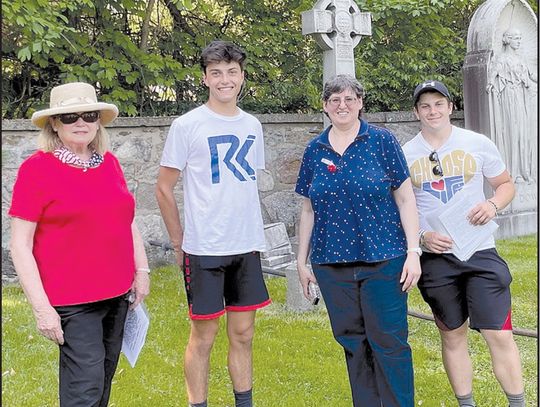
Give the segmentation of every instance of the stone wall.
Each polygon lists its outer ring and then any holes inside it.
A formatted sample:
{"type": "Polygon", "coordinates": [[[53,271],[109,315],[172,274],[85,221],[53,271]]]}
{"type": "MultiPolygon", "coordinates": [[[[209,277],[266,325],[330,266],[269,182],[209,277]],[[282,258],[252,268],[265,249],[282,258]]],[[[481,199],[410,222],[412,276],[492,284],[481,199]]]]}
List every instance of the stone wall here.
{"type": "MultiPolygon", "coordinates": [[[[130,188],[137,200],[137,221],[146,244],[152,267],[174,260],[165,251],[149,242],[168,242],[166,231],[161,219],[154,194],[155,184],[163,145],[170,125],[174,117],[147,117],[145,118],[119,118],[108,127],[113,151],[121,162],[130,188]]],[[[293,192],[302,154],[306,143],[322,130],[322,115],[288,114],[262,114],[257,116],[263,125],[265,140],[266,168],[258,180],[264,219],[265,223],[284,222],[290,237],[295,236],[300,198],[293,192]]],[[[14,275],[8,251],[9,233],[9,220],[6,214],[11,201],[11,193],[17,169],[22,161],[35,151],[36,129],[29,120],[3,120],[2,125],[2,265],[3,281],[9,280],[14,275]]],[[[419,131],[419,124],[411,112],[390,112],[386,113],[365,114],[365,118],[371,123],[388,128],[394,133],[402,144],[412,138],[419,131]]],[[[454,112],[453,117],[454,125],[463,126],[463,112],[454,112]]],[[[182,192],[178,186],[177,193],[180,199],[182,192]]]]}

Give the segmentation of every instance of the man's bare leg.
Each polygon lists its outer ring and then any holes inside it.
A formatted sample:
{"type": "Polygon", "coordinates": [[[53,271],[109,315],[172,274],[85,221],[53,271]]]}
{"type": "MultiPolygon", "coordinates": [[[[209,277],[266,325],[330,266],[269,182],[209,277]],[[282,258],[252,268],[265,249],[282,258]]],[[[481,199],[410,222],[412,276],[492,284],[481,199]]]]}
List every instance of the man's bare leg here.
{"type": "Polygon", "coordinates": [[[189,403],[194,404],[201,403],[206,401],[208,392],[208,385],[209,363],[211,351],[217,334],[219,330],[219,318],[208,320],[192,320],[189,341],[185,353],[184,367],[185,379],[189,403]]]}
{"type": "Polygon", "coordinates": [[[233,389],[235,393],[235,398],[236,406],[252,406],[252,342],[254,334],[255,311],[247,311],[245,312],[229,312],[227,315],[227,330],[229,341],[228,366],[229,372],[233,385],[233,389]]]}

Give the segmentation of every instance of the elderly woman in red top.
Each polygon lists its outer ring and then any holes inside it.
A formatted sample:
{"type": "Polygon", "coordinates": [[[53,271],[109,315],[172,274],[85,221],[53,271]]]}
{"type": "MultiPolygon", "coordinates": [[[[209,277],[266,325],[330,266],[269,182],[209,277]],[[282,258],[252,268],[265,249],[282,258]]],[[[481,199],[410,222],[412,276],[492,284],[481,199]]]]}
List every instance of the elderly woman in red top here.
{"type": "Polygon", "coordinates": [[[21,285],[32,308],[40,333],[60,346],[59,395],[61,407],[86,406],[107,406],[112,382],[120,354],[124,324],[130,300],[132,309],[149,293],[149,269],[142,239],[134,222],[135,200],[129,191],[117,158],[107,150],[108,138],[103,126],[118,117],[116,105],[98,102],[94,87],[85,83],[69,83],[51,89],[50,108],[34,113],[31,121],[42,129],[38,138],[40,149],[22,163],[13,189],[12,204],[8,214],[12,216],[11,233],[11,254],[21,285]]]}

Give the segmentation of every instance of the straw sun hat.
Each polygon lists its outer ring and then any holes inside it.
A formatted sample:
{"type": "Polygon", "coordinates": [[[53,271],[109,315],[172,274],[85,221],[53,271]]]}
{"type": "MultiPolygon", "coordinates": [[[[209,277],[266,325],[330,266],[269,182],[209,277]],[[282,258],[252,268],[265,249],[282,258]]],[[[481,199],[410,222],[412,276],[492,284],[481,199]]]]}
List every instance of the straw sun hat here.
{"type": "Polygon", "coordinates": [[[38,111],[33,114],[31,119],[32,123],[41,128],[44,128],[49,117],[60,114],[96,111],[100,111],[100,120],[101,124],[105,125],[113,121],[118,115],[118,109],[116,105],[102,102],[98,102],[95,89],[92,85],[81,82],[72,82],[52,88],[50,95],[50,108],[38,111]]]}

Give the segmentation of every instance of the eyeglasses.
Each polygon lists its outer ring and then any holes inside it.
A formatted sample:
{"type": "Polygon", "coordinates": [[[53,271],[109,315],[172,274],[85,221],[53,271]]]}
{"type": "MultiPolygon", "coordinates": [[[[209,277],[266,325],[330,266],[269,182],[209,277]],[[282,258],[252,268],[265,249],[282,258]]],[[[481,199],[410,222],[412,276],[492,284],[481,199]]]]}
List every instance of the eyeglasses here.
{"type": "Polygon", "coordinates": [[[337,98],[332,98],[328,100],[328,102],[331,106],[336,107],[340,106],[342,99],[348,108],[349,107],[353,105],[358,99],[354,97],[346,97],[343,99],[339,98],[335,97],[337,98]]]}
{"type": "Polygon", "coordinates": [[[444,174],[443,173],[442,166],[437,153],[438,152],[434,151],[429,155],[429,161],[437,163],[432,169],[433,174],[437,176],[441,176],[441,178],[444,174]]]}
{"type": "Polygon", "coordinates": [[[64,124],[72,124],[76,122],[80,117],[84,121],[88,123],[92,123],[96,122],[99,118],[99,111],[92,111],[90,112],[84,112],[80,114],[76,113],[72,113],[62,114],[55,116],[64,124]]]}

